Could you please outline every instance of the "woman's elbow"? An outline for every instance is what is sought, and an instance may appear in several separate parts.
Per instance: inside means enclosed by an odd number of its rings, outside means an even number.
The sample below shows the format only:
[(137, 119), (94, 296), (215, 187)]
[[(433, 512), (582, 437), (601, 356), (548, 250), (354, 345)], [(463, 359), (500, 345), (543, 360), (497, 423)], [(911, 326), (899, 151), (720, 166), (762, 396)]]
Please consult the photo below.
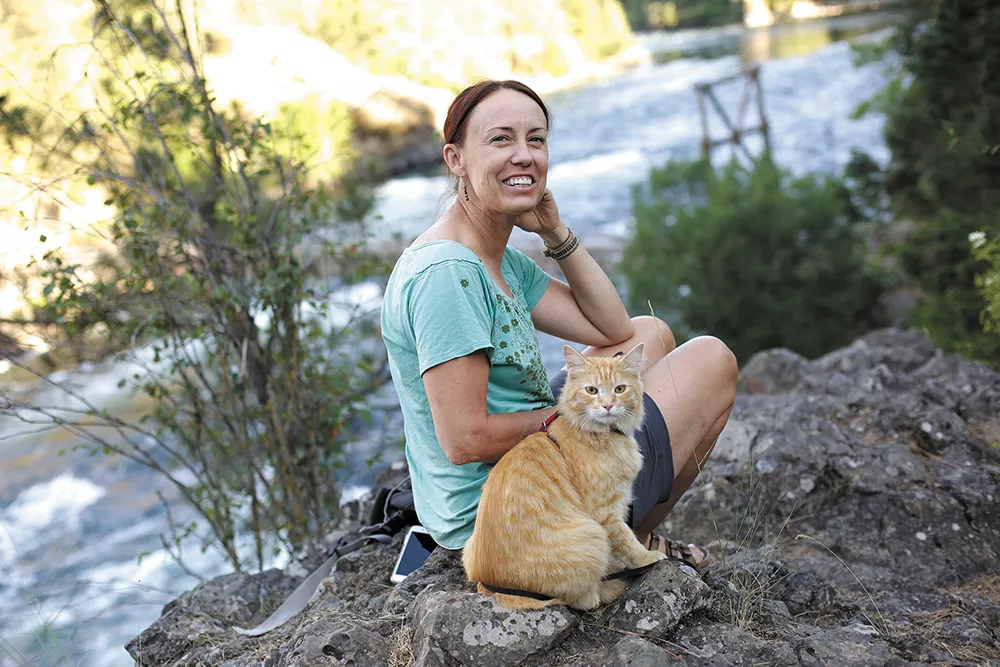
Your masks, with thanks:
[(460, 466), (472, 462), (465, 452), (460, 449), (452, 447), (454, 448), (443, 448), (450, 463), (456, 466)]
[(613, 335), (609, 335), (610, 345), (619, 345), (628, 341), (634, 337), (636, 329), (635, 328), (634, 322), (630, 317), (620, 324), (616, 331), (612, 332)]
[(475, 457), (471, 455), (468, 439), (464, 438), (445, 438), (440, 440), (442, 449), (450, 463), (454, 465), (459, 466), (475, 462)]

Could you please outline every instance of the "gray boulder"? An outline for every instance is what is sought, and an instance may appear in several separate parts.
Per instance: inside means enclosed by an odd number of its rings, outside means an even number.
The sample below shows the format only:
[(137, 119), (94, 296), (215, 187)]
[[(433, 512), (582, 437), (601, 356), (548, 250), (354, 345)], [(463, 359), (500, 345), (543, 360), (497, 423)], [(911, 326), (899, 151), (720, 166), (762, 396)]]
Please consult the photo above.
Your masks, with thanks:
[(686, 664), (678, 653), (674, 653), (651, 642), (635, 636), (626, 636), (608, 649), (592, 655), (587, 658), (580, 657), (587, 662), (574, 662), (575, 667), (672, 667)]
[(487, 665), (491, 667), (512, 667), (523, 664), (529, 657), (546, 651), (558, 643), (577, 623), (578, 617), (566, 607), (552, 606), (537, 610), (512, 610), (501, 607), (492, 596), (463, 592), (455, 593), (437, 590), (432, 587), (420, 594), (414, 603), (412, 614), (414, 665), (422, 667), (461, 665)]
[(701, 579), (693, 568), (667, 561), (658, 564), (646, 573), (617, 600), (610, 605), (603, 616), (603, 623), (612, 628), (660, 639), (667, 638), (683, 620), (696, 611), (711, 607), (712, 591)]
[(967, 666), (1000, 664), (1000, 512), (1000, 376), (985, 365), (944, 354), (919, 333), (884, 330), (866, 335), (845, 348), (811, 361), (784, 349), (761, 353), (745, 364), (733, 416), (694, 487), (681, 500), (659, 530), (673, 537), (711, 546), (713, 563), (701, 572), (666, 561), (633, 580), (619, 600), (586, 614), (557, 605), (534, 611), (507, 611), (466, 581), (458, 553), (440, 549), (400, 585), (388, 581), (400, 543), (369, 546), (342, 559), (303, 614), (260, 639), (241, 637), (230, 626), (256, 624), (274, 609), (321, 554), (308, 555), (292, 577), (276, 572), (222, 577), (202, 585), (166, 606), (161, 618), (126, 647), (143, 667), (214, 665), (252, 667), (405, 665), (555, 667), (818, 665), (894, 667), (942, 664)]

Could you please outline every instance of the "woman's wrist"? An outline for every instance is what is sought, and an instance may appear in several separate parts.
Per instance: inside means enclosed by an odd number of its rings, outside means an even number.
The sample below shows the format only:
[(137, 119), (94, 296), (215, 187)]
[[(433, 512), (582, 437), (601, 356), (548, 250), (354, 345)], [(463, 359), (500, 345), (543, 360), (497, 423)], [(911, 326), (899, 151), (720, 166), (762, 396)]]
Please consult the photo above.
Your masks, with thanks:
[(552, 248), (558, 247), (567, 241), (570, 235), (570, 230), (566, 224), (561, 221), (554, 230), (545, 232), (538, 232), (543, 242), (547, 247)]

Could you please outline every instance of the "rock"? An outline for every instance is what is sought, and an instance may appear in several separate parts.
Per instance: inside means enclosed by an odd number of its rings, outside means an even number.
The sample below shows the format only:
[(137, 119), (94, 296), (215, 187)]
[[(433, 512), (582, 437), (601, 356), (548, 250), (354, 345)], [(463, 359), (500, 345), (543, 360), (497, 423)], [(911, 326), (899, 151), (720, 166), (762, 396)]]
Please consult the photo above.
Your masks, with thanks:
[[(909, 585), (904, 579), (930, 586), (947, 586), (989, 571), (1000, 558), (1000, 515), (994, 511), (1000, 476), (1000, 450), (990, 447), (980, 434), (990, 430), (1000, 414), (1000, 377), (985, 365), (942, 354), (922, 336), (911, 332), (877, 331), (848, 346), (813, 362), (791, 361), (789, 355), (766, 353), (747, 362), (760, 378), (785, 378), (794, 366), (793, 381), (768, 379), (764, 386), (783, 389), (780, 393), (740, 395), (729, 423), (703, 473), (705, 486), (683, 497), (669, 517), (669, 531), (703, 543), (720, 539), (742, 544), (782, 540), (784, 556), (836, 586), (859, 588), (850, 569), (876, 587)], [(768, 359), (778, 364), (774, 372), (769, 371)]]
[(617, 600), (608, 607), (602, 618), (602, 623), (613, 628), (657, 638), (666, 638), (687, 617), (696, 611), (707, 609), (711, 603), (712, 592), (692, 568), (666, 561), (660, 563), (640, 578)]
[[(184, 667), (207, 664), (240, 667), (375, 665), (566, 667), (798, 665), (885, 666), (1000, 664), (1000, 515), (995, 511), (1000, 491), (1000, 405), (1000, 376), (984, 365), (942, 353), (917, 332), (877, 331), (816, 360), (807, 360), (782, 349), (760, 354), (746, 363), (734, 412), (695, 486), (676, 505), (661, 531), (712, 547), (713, 563), (702, 572), (667, 561), (632, 581), (618, 601), (584, 614), (559, 606), (529, 612), (502, 609), (465, 579), (459, 553), (438, 548), (423, 566), (397, 586), (388, 581), (403, 535), (388, 546), (372, 545), (343, 558), (307, 608), (288, 624), (261, 638), (245, 638), (231, 631), (232, 624), (253, 625), (275, 608), (298, 580), (273, 571), (257, 575), (228, 575), (202, 585), (165, 607), (162, 617), (127, 646), (143, 667)], [(328, 544), (318, 544), (297, 573), (318, 565)], [(369, 514), (360, 504), (349, 509), (362, 522)], [(347, 519), (336, 531), (348, 534), (358, 526)]]
[(686, 664), (677, 654), (661, 648), (650, 642), (634, 636), (627, 636), (606, 651), (587, 658), (587, 662), (575, 662), (573, 667), (672, 667)]
[(752, 357), (740, 371), (738, 382), (738, 390), (750, 394), (764, 393), (769, 394), (791, 391), (810, 371), (811, 363), (803, 357), (785, 348), (779, 348), (759, 353)]
[(433, 586), (419, 595), (413, 606), (411, 625), (414, 630), (412, 652), (416, 658), (415, 667), (430, 667), (440, 665), (486, 665), (496, 667), (521, 665), (529, 657), (544, 652), (559, 642), (565, 634), (574, 628), (578, 620), (577, 616), (566, 607), (552, 606), (537, 610), (512, 610), (499, 606), (492, 597), (475, 593), (455, 593), (437, 590)]
[(453, 592), (462, 591), (473, 592), (476, 585), (467, 581), (461, 563), (461, 552), (438, 548), (431, 555), (421, 568), (408, 576), (401, 583), (396, 585), (388, 596), (382, 610), (382, 614), (406, 614), (420, 592), (433, 585), (438, 590)]
[(137, 663), (148, 666), (172, 664), (196, 646), (242, 639), (229, 629), (233, 625), (251, 627), (264, 620), (298, 584), (298, 580), (285, 576), (280, 570), (269, 570), (255, 575), (240, 573), (225, 575), (201, 584), (165, 606), (161, 616), (155, 623), (126, 645), (126, 649)]
[(807, 667), (833, 665), (841, 667), (888, 667), (892, 665), (903, 665), (908, 663), (892, 653), (888, 644), (876, 637), (877, 631), (867, 625), (853, 625), (819, 633), (799, 641), (796, 647), (801, 665)]
[(749, 667), (757, 665), (767, 665), (771, 667), (782, 667), (800, 664), (795, 653), (786, 642), (767, 642), (734, 625), (715, 623), (697, 625), (683, 631), (677, 641), (679, 648), (685, 651), (685, 665), (712, 667)]
[(296, 640), (280, 664), (296, 667), (321, 667), (325, 665), (350, 665), (354, 667), (384, 667), (389, 661), (390, 647), (382, 637), (350, 619), (334, 617), (328, 619), (324, 618), (316, 619), (299, 629)]

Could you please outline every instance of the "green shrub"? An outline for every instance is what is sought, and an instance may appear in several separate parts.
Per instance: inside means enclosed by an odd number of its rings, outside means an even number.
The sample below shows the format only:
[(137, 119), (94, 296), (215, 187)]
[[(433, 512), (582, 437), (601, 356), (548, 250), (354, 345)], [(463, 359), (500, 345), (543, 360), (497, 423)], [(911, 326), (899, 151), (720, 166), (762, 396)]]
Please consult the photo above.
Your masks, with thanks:
[(925, 297), (912, 316), (912, 323), (925, 329), (941, 348), (1000, 364), (1000, 343), (981, 329), (981, 313), (986, 305), (975, 280), (985, 269), (984, 260), (970, 254), (969, 235), (980, 230), (992, 238), (1000, 228), (997, 212), (1000, 208), (1000, 50), (996, 47), (1000, 26), (1000, 4), (992, 0), (915, 1), (911, 20), (886, 44), (859, 53), (862, 62), (889, 56), (890, 82), (882, 92), (859, 109), (859, 114), (871, 111), (886, 115), (885, 139), (892, 156), (882, 179), (901, 233), (893, 248), (901, 266)]
[(1000, 233), (990, 240), (984, 232), (975, 232), (970, 238), (973, 255), (988, 267), (976, 277), (976, 283), (980, 290), (986, 305), (981, 315), (985, 333), (1000, 335)]
[(645, 311), (647, 300), (676, 327), (679, 340), (701, 331), (719, 336), (728, 343), (741, 362), (759, 350), (782, 346), (812, 358), (854, 339), (872, 324), (872, 311), (882, 287), (880, 274), (868, 263), (863, 221), (839, 180), (808, 177), (794, 179), (765, 158), (751, 171), (733, 163), (720, 172), (705, 162), (675, 163), (653, 170), (647, 184), (634, 189), (635, 230), (626, 248), (621, 268), (627, 280), (631, 310)]

